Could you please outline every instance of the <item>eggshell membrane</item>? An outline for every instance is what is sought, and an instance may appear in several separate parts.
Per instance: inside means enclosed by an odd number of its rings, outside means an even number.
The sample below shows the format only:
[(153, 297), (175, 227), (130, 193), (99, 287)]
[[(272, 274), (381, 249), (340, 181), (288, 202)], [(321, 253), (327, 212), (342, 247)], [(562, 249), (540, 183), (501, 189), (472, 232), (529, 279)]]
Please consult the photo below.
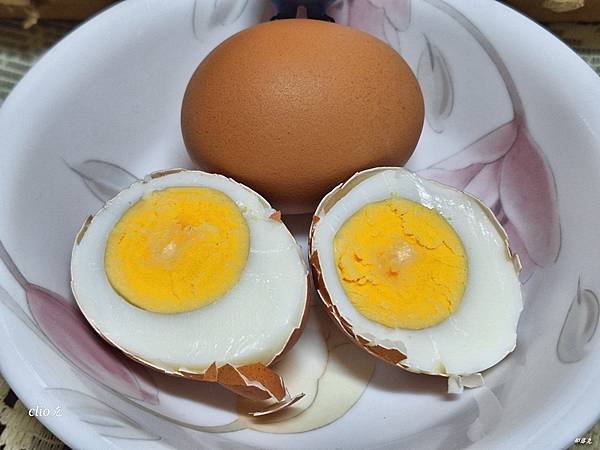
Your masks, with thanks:
[[(379, 167), (357, 173), (346, 182), (339, 185), (323, 198), (314, 215), (309, 234), (309, 258), (317, 291), (329, 314), (337, 325), (343, 331), (358, 345), (373, 355), (391, 364), (412, 372), (449, 377), (459, 383), (464, 377), (486, 369), (497, 363), (514, 350), (516, 343), (516, 334), (512, 333), (513, 345), (501, 356), (496, 355), (493, 361), (488, 361), (476, 370), (457, 373), (444, 366), (430, 368), (420, 367), (407, 359), (407, 351), (402, 341), (393, 342), (377, 338), (363, 331), (357, 331), (356, 326), (347, 316), (348, 307), (343, 314), (337, 300), (332, 298), (332, 286), (339, 283), (335, 270), (329, 270), (329, 275), (325, 275), (323, 269), (323, 257), (318, 250), (319, 244), (315, 242), (315, 235), (319, 226), (323, 226), (322, 218), (327, 216), (330, 211), (351, 192), (363, 196), (363, 202), (358, 208), (366, 203), (386, 199), (397, 190), (394, 181), (395, 175), (418, 178), (405, 169), (394, 167)], [(445, 190), (463, 195), (488, 219), (497, 236), (504, 243), (506, 261), (510, 262), (516, 276), (522, 267), (518, 257), (510, 249), (506, 233), (489, 208), (476, 198), (439, 183), (428, 180), (421, 180), (429, 188)], [(385, 177), (386, 188), (377, 190), (369, 188), (366, 182), (371, 178), (376, 176)], [(342, 216), (337, 218), (336, 229), (355, 212), (339, 206), (337, 210)], [(520, 292), (518, 309), (508, 314), (516, 332), (516, 326), (522, 307)], [(425, 203), (430, 202), (429, 207), (436, 207), (435, 200), (425, 198)], [(345, 295), (340, 285), (335, 288), (337, 295)], [(416, 333), (428, 333), (426, 329)], [(376, 327), (384, 327), (373, 322)], [(333, 227), (329, 222), (326, 227)], [(469, 249), (467, 245), (467, 253), (469, 256)]]
[[(285, 387), (283, 379), (268, 366), (284, 356), (298, 339), (307, 321), (310, 307), (309, 274), (305, 273), (302, 297), (298, 299), (301, 310), (297, 324), (286, 339), (279, 350), (265, 360), (246, 364), (232, 364), (227, 362), (218, 364), (214, 362), (204, 369), (175, 368), (171, 365), (148, 359), (125, 349), (102, 331), (80, 302), (78, 291), (73, 274), (74, 269), (72, 265), (72, 289), (76, 300), (84, 316), (96, 332), (106, 341), (137, 362), (165, 374), (200, 381), (215, 382), (241, 396), (254, 400), (270, 400), (272, 404), (269, 409), (277, 410), (290, 405), (302, 398), (303, 394), (291, 395)], [(246, 208), (279, 224), (299, 252), (299, 248), (291, 234), (281, 222), (280, 213), (272, 209), (267, 201), (258, 194), (245, 186), (223, 176), (199, 171), (190, 171), (182, 169), (170, 169), (149, 174), (145, 179), (137, 182), (120, 194), (139, 185), (151, 183), (158, 178), (183, 173), (183, 181), (177, 184), (161, 183), (153, 188), (160, 189), (171, 186), (186, 185), (208, 186), (217, 189), (225, 184), (234, 184), (242, 198), (233, 198), (242, 209)], [(93, 217), (88, 217), (77, 235), (73, 251), (74, 255), (96, 217), (110, 206), (118, 196), (111, 200)], [(299, 259), (304, 267), (301, 256), (298, 252)], [(134, 203), (130, 201), (127, 207)], [(124, 302), (132, 308), (137, 308)]]
[(335, 185), (359, 170), (381, 165), (402, 165), (411, 157), (422, 130), (424, 117), (423, 98), (415, 76), (401, 56), (387, 44), (364, 32), (345, 26), (313, 20), (294, 19), (273, 21), (244, 30), (221, 43), (200, 64), (189, 82), (182, 104), (181, 122), (183, 137), (190, 156), (202, 167), (233, 177), (264, 194), (275, 207), (287, 213), (312, 212), (322, 197)]

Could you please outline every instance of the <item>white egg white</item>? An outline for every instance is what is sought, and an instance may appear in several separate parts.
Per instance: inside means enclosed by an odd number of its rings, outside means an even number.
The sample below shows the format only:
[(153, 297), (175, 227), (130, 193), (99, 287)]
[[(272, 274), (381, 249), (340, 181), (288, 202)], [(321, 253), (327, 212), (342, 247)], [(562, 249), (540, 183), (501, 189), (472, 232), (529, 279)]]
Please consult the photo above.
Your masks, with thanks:
[[(226, 363), (236, 366), (260, 362), (267, 365), (284, 349), (292, 334), (301, 324), (307, 300), (307, 271), (299, 247), (283, 223), (270, 215), (275, 212), (262, 197), (250, 189), (226, 177), (197, 171), (179, 171), (174, 173), (154, 174), (124, 190), (106, 204), (81, 231), (72, 253), (71, 269), (73, 293), (82, 312), (99, 334), (125, 352), (139, 360), (168, 372), (183, 371), (201, 373), (214, 362), (219, 366)], [(108, 235), (125, 212), (144, 195), (150, 192), (176, 186), (203, 186), (218, 190), (229, 196), (242, 211), (250, 231), (250, 250), (247, 263), (237, 284), (221, 298), (206, 306), (189, 312), (174, 314), (162, 314), (144, 310), (129, 303), (114, 290), (108, 280), (104, 265), (105, 248)]]
[[(496, 364), (515, 348), (517, 326), (522, 307), (521, 285), (518, 278), (519, 264), (508, 248), (506, 235), (489, 209), (474, 197), (439, 183), (424, 179), (402, 168), (377, 168), (358, 173), (343, 185), (339, 186), (324, 198), (315, 215), (319, 219), (314, 222), (311, 232), (311, 256), (318, 259), (324, 289), (342, 320), (350, 324), (355, 338), (359, 336), (372, 345), (397, 350), (407, 357), (397, 365), (412, 371), (454, 377), (478, 373)], [(355, 212), (368, 203), (385, 200), (393, 196), (406, 198), (435, 210), (449, 222), (461, 239), (467, 255), (468, 265), (467, 284), (462, 301), (457, 311), (447, 319), (437, 325), (420, 330), (390, 328), (368, 319), (357, 311), (347, 297), (338, 277), (333, 249), (334, 238), (338, 230)]]

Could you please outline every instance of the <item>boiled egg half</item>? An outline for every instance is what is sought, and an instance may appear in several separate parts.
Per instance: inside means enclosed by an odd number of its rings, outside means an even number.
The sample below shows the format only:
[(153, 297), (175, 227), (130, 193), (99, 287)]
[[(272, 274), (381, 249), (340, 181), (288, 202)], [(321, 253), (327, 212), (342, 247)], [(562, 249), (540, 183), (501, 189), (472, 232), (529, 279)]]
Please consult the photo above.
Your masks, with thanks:
[(252, 384), (254, 375), (265, 380), (264, 369), (293, 344), (302, 329), (308, 304), (308, 272), (297, 243), (266, 200), (250, 189), (226, 177), (198, 171), (175, 170), (152, 174), (121, 192), (85, 223), (73, 247), (71, 267), (73, 293), (84, 316), (101, 336), (134, 359), (169, 374), (247, 386)]
[(316, 211), (310, 233), (310, 257), (319, 293), (329, 313), (341, 328), (364, 349), (388, 362), (413, 372), (450, 377), (449, 387), (452, 392), (482, 383), (480, 372), (498, 363), (515, 348), (517, 326), (522, 307), (521, 286), (518, 277), (520, 265), (517, 257), (511, 253), (506, 234), (490, 210), (477, 199), (455, 189), (420, 177), (403, 168), (377, 168), (360, 172), (326, 196)]

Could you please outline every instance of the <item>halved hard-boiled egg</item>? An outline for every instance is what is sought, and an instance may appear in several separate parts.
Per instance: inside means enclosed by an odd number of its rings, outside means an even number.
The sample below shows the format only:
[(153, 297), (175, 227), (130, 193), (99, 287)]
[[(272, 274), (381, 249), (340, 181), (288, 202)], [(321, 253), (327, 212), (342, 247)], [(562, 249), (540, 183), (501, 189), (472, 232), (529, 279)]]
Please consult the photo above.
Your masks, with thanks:
[(262, 197), (250, 189), (226, 177), (198, 171), (175, 170), (152, 174), (122, 191), (86, 222), (79, 234), (73, 249), (71, 267), (73, 293), (84, 316), (101, 336), (134, 359), (169, 374), (219, 383), (244, 396), (257, 399), (289, 400), (281, 379), (266, 367), (293, 345), (303, 327), (308, 307), (308, 273), (299, 247), (279, 216)]
[(490, 210), (477, 199), (455, 189), (420, 177), (402, 168), (377, 168), (360, 172), (328, 194), (316, 210), (310, 233), (310, 257), (319, 293), (328, 311), (338, 325), (364, 349), (388, 362), (413, 372), (449, 376), (449, 391), (456, 392), (467, 386), (474, 387), (482, 382), (480, 372), (498, 363), (515, 348), (517, 326), (522, 307), (521, 287), (518, 277), (520, 266), (517, 256), (511, 253), (506, 234)]

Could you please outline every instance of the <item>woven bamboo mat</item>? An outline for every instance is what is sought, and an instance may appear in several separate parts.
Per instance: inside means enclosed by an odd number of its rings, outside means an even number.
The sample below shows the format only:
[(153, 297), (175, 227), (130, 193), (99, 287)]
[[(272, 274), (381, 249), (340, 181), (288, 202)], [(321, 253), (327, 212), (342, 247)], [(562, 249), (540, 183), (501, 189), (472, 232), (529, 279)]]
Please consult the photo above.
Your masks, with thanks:
[[(44, 52), (75, 26), (71, 23), (54, 21), (42, 23), (26, 31), (21, 28), (20, 21), (0, 21), (0, 105), (18, 81)], [(68, 448), (40, 424), (35, 418), (28, 415), (28, 410), (19, 400), (0, 375), (0, 450), (60, 450)], [(600, 25), (554, 24), (550, 29), (569, 45), (600, 74)], [(580, 449), (600, 450), (600, 423), (584, 436), (574, 436), (574, 444), (572, 449)]]

